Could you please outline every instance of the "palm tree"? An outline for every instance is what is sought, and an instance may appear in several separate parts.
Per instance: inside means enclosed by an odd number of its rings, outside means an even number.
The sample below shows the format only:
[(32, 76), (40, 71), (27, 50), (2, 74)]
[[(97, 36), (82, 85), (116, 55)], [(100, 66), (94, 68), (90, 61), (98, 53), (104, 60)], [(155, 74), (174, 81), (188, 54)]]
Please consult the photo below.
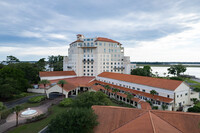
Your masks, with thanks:
[(22, 106), (18, 105), (16, 106), (12, 109), (14, 113), (15, 111), (16, 115), (16, 126), (18, 126), (18, 120), (19, 112), (23, 109)]
[(115, 99), (117, 99), (117, 92), (121, 91), (120, 90), (115, 88), (111, 91), (115, 93)]
[(156, 70), (155, 75), (156, 73), (156, 77), (158, 77), (158, 72)]
[(126, 97), (129, 101), (129, 104), (131, 100), (134, 96), (130, 93), (124, 93), (128, 96)]
[(47, 96), (46, 89), (46, 85), (50, 83), (50, 81), (48, 80), (42, 80), (38, 83), (41, 84), (45, 85), (44, 86), (45, 93)]
[(64, 84), (66, 84), (68, 83), (64, 80), (59, 80), (57, 84), (60, 84), (62, 88), (62, 93), (64, 98), (63, 90)]
[(153, 99), (155, 94), (156, 96), (157, 92), (154, 90), (152, 90), (151, 89), (150, 93), (151, 95), (152, 93)]
[(107, 85), (104, 87), (107, 91), (107, 96), (109, 94), (108, 91), (112, 88), (108, 85)]

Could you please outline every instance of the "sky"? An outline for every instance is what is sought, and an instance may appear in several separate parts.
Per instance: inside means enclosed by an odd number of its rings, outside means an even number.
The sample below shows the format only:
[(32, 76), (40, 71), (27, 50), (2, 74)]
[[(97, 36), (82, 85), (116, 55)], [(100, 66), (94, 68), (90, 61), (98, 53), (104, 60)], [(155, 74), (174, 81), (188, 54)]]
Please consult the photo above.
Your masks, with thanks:
[(119, 0), (0, 0), (0, 61), (5, 60), (7, 55), (13, 55), (23, 61), (36, 61), (41, 58), (45, 58), (51, 55), (60, 55), (67, 56), (70, 43), (76, 40), (76, 34), (82, 34), (86, 37), (105, 37), (121, 42), (125, 48), (125, 55), (130, 57), (132, 61), (161, 61), (165, 62), (169, 61), (184, 62), (200, 62), (200, 0)]

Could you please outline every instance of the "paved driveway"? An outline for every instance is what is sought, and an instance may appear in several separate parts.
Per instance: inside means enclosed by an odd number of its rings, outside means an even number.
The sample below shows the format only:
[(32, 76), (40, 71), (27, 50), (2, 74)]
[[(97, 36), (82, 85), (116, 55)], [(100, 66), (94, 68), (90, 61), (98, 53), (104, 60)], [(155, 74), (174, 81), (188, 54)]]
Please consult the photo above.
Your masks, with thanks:
[(29, 96), (16, 100), (8, 102), (4, 102), (4, 105), (8, 108), (12, 108), (16, 106), (17, 105), (22, 104), (27, 102), (29, 98), (36, 97), (37, 96), (46, 95), (44, 94), (37, 94), (35, 95)]
[[(48, 100), (43, 104), (37, 107), (31, 107), (31, 109), (34, 109), (38, 111), (38, 115), (42, 114), (47, 112), (49, 107), (53, 104), (58, 104), (62, 99), (62, 97), (57, 97), (59, 98), (56, 98), (52, 100)], [(13, 113), (9, 115), (6, 120), (6, 123), (5, 123), (1, 125), (0, 126), (0, 133), (2, 133), (6, 131), (10, 128), (15, 126), (16, 124), (16, 115), (17, 114)], [(19, 117), (19, 124), (21, 124), (25, 123), (27, 118), (25, 118)]]

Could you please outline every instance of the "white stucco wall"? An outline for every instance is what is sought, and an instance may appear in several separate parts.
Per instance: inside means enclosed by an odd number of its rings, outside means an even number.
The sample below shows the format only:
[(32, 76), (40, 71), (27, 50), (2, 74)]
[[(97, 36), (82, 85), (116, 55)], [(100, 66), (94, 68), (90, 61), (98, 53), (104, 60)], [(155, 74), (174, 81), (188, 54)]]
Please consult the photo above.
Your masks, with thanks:
[[(57, 92), (62, 93), (62, 88), (58, 85), (54, 85), (54, 86), (50, 88), (46, 91), (47, 95), (48, 99), (49, 98), (49, 94), (53, 92)], [(68, 92), (66, 92), (63, 88), (63, 93), (66, 97), (67, 99), (68, 95)]]
[(190, 89), (188, 85), (187, 85), (183, 82), (182, 84), (178, 86), (176, 90), (174, 91), (175, 93), (175, 102), (176, 106), (179, 106), (179, 102), (181, 105), (186, 105), (191, 104), (190, 99)]
[(27, 92), (38, 93), (45, 93), (44, 89), (29, 89), (31, 88), (27, 89)]

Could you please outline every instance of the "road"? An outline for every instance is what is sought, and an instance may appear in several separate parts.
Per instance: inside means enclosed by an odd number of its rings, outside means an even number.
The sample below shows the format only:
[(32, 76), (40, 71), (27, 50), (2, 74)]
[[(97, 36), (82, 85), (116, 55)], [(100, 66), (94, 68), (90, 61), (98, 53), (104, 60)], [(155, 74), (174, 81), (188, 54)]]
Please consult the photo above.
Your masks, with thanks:
[(17, 105), (22, 104), (27, 102), (29, 98), (36, 97), (37, 96), (46, 95), (44, 94), (37, 94), (35, 95), (29, 96), (22, 98), (12, 101), (8, 102), (4, 102), (4, 105), (8, 108), (12, 108), (16, 106)]

